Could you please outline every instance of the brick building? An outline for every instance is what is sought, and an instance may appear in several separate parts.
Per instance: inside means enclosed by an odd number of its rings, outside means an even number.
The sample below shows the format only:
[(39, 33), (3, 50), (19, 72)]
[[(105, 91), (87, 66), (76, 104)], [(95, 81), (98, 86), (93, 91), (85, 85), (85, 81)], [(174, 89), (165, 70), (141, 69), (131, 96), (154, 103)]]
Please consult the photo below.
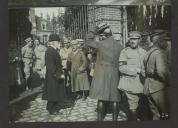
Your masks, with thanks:
[(92, 6), (88, 7), (88, 31), (93, 31), (95, 28), (95, 26), (103, 22), (108, 23), (111, 27), (112, 33), (113, 31), (113, 36), (121, 39), (122, 44), (125, 44), (126, 40), (127, 30), (127, 21), (126, 8), (123, 6)]
[(123, 45), (126, 41), (127, 29), (127, 22), (126, 11), (125, 7), (121, 6), (82, 6), (78, 7), (68, 7), (66, 8), (65, 17), (65, 25), (66, 35), (67, 37), (71, 37), (73, 39), (80, 38), (85, 39), (88, 32), (90, 31), (94, 31), (96, 25), (97, 25), (102, 22), (105, 22), (109, 24), (110, 25), (114, 36), (118, 37), (118, 36), (123, 38), (121, 38)]

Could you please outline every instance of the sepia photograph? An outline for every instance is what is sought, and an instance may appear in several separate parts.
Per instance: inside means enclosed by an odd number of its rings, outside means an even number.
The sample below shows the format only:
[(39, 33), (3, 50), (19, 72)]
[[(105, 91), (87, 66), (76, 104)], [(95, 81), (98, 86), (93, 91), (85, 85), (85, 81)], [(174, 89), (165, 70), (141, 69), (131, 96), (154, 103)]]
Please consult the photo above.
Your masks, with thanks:
[(156, 5), (154, 4), (159, 5), (171, 5), (171, 0), (9, 0), (8, 3), (9, 6), (20, 6), (18, 5), (23, 6), (25, 5), (30, 6), (38, 6), (36, 5), (43, 6), (44, 4), (44, 6), (48, 5), (46, 6), (53, 5), (53, 6), (60, 5), (61, 6), (66, 5)]
[[(9, 99), (10, 123), (27, 122), (78, 122), (101, 121), (137, 121), (139, 122), (147, 120), (167, 120), (171, 119), (169, 93), (171, 78), (171, 5), (139, 5), (135, 6), (115, 5), (109, 5), (105, 6), (97, 5), (82, 5), (80, 6), (46, 7), (35, 7), (13, 8), (8, 8), (9, 24), (8, 64), (9, 70), (8, 80), (9, 84)], [(91, 0), (103, 4), (104, 0)], [(124, 0), (111, 0), (114, 2), (120, 2)], [(64, 2), (70, 0), (60, 0)], [(125, 0), (128, 1), (137, 1), (135, 0)], [(161, 0), (165, 2), (168, 0)]]

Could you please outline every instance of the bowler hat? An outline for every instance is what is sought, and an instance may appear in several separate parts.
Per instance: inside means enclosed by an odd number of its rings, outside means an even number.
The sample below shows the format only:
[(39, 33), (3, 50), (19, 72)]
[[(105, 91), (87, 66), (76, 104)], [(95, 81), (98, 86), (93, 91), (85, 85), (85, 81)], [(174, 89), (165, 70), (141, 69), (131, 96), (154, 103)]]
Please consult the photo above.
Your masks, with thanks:
[(141, 38), (141, 33), (138, 31), (130, 31), (129, 34), (129, 38), (132, 39), (137, 39)]
[(51, 34), (49, 37), (49, 42), (56, 41), (60, 41), (60, 39), (58, 35), (56, 34)]

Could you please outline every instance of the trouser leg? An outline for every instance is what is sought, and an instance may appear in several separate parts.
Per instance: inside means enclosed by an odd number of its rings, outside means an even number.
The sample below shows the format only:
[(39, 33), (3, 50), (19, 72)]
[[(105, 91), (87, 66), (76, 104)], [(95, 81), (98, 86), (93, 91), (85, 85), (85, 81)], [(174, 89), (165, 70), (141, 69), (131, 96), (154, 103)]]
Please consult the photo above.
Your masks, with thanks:
[(129, 105), (127, 96), (125, 92), (120, 90), (119, 89), (121, 96), (121, 100), (118, 105), (119, 107), (127, 116), (128, 118), (129, 110)]
[(30, 81), (31, 83), (30, 79), (31, 71), (31, 67), (29, 65), (25, 64), (24, 70), (26, 82), (26, 88), (27, 90), (31, 88), (31, 86), (30, 83), (31, 85)]
[(149, 96), (149, 102), (150, 108), (153, 114), (153, 120), (166, 119), (168, 118), (169, 112), (169, 106), (168, 97), (168, 93), (166, 89), (163, 89), (159, 91), (151, 94)]
[(128, 116), (128, 120), (137, 120), (136, 110), (138, 106), (138, 104), (139, 98), (137, 94), (127, 93), (126, 91), (126, 93), (128, 100), (129, 106), (129, 110), (127, 116)]

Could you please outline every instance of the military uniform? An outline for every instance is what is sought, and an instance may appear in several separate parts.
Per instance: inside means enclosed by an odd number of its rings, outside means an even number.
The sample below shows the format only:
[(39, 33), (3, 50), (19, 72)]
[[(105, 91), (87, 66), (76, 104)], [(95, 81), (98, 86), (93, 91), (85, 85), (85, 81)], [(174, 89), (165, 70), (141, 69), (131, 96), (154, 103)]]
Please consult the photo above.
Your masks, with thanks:
[(63, 69), (65, 77), (64, 81), (66, 93), (69, 97), (71, 94), (71, 86), (70, 81), (71, 77), (70, 79), (70, 74), (69, 74), (67, 69), (68, 65), (68, 63), (67, 59), (69, 55), (72, 51), (71, 47), (67, 48), (63, 47), (65, 48), (61, 48), (58, 52), (61, 57)]
[(40, 45), (35, 47), (34, 51), (36, 59), (34, 66), (34, 70), (40, 75), (40, 78), (45, 78), (45, 72), (41, 72), (44, 70), (45, 66), (45, 53), (47, 49), (45, 46), (40, 44)]
[[(30, 41), (28, 42), (27, 43), (24, 47), (23, 46), (21, 50), (22, 58), (24, 64), (24, 68), (25, 78), (26, 80), (27, 82), (30, 76), (32, 71), (33, 63), (34, 50), (33, 47), (29, 47), (29, 44), (28, 43), (32, 41)], [(27, 85), (30, 86), (28, 83), (28, 82), (27, 83)]]
[[(127, 115), (129, 120), (136, 120), (137, 118), (136, 114), (136, 110), (138, 106), (139, 96), (139, 94), (143, 93), (143, 84), (141, 80), (141, 71), (142, 71), (144, 75), (144, 69), (143, 60), (144, 56), (146, 53), (146, 51), (138, 46), (139, 40), (141, 37), (140, 33), (136, 31), (134, 31), (129, 33), (130, 41), (129, 39), (130, 44), (129, 46), (122, 50), (120, 55), (119, 62), (119, 70), (121, 74), (120, 81), (118, 87), (118, 89), (122, 90), (126, 96), (128, 100), (129, 108), (126, 112)], [(134, 44), (136, 45), (133, 45)]]
[(59, 53), (60, 55), (61, 56), (63, 69), (66, 69), (67, 67), (67, 60), (68, 56), (72, 51), (71, 47), (70, 49), (69, 47), (68, 49), (64, 47), (65, 48), (60, 49)]
[(142, 41), (140, 41), (139, 46), (145, 50), (148, 51), (149, 47), (148, 44), (150, 33), (146, 31), (145, 31), (143, 32), (142, 33)]
[(149, 105), (153, 114), (153, 120), (156, 120), (161, 119), (166, 116), (167, 116), (168, 112), (169, 103), (168, 102), (168, 87), (170, 83), (170, 75), (168, 63), (168, 59), (166, 53), (167, 52), (163, 50), (158, 47), (154, 46), (152, 46), (145, 57), (144, 61), (145, 65), (146, 73), (146, 79), (144, 87), (144, 95), (145, 93), (148, 97), (149, 101)]
[(143, 85), (141, 81), (140, 82), (140, 77), (138, 73), (137, 74), (137, 69), (142, 69), (144, 68), (143, 61), (144, 56), (146, 53), (146, 51), (141, 48), (133, 49), (129, 47), (126, 48), (122, 50), (120, 56), (119, 61), (120, 65), (121, 63), (123, 64), (119, 66), (119, 70), (121, 73), (122, 74), (120, 80), (118, 88), (121, 90), (125, 91), (129, 101), (130, 109), (136, 109), (138, 105), (138, 101), (139, 99), (137, 95), (134, 94), (144, 93), (143, 92)]

